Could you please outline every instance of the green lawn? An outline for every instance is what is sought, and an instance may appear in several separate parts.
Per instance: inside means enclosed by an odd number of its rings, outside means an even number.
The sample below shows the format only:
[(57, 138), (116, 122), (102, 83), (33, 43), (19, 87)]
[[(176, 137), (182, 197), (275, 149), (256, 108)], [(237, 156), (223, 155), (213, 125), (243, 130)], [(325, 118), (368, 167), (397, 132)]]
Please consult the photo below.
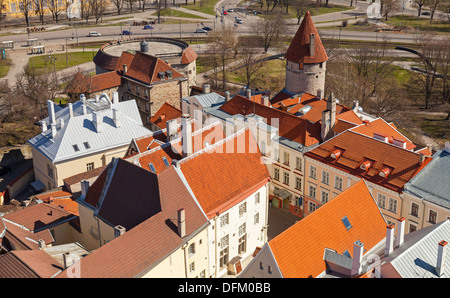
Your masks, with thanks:
[(194, 4), (182, 5), (183, 8), (191, 9), (192, 10), (201, 12), (206, 13), (212, 15), (216, 15), (216, 11), (214, 9), (215, 4), (220, 0), (198, 0), (195, 2), (195, 6)]
[[(204, 18), (197, 15), (192, 14), (181, 11), (174, 9), (163, 9), (165, 10), (161, 10), (161, 16), (174, 17), (187, 18), (200, 19), (204, 19)], [(151, 15), (155, 16), (157, 15), (156, 12)]]
[(12, 62), (11, 59), (1, 59), (0, 62), (0, 78), (1, 78), (5, 77), (8, 73)]
[[(51, 68), (55, 67), (55, 70), (58, 71), (67, 68), (66, 56), (65, 52), (60, 54), (46, 54), (38, 56), (31, 57), (29, 60), (28, 65), (33, 67), (40, 68)], [(87, 51), (85, 52), (69, 52), (67, 56), (68, 64), (69, 67), (75, 66), (84, 63), (92, 61), (92, 60), (96, 53), (96, 51)], [(56, 58), (56, 68), (54, 65), (51, 58)]]
[(394, 16), (389, 18), (388, 21), (382, 21), (388, 24), (394, 26), (406, 26), (410, 27), (410, 29), (414, 30), (418, 29), (421, 31), (432, 31), (446, 33), (450, 33), (450, 22), (447, 22), (439, 20), (434, 20), (430, 25), (430, 21), (428, 18), (426, 19), (423, 18), (417, 19), (417, 17), (409, 16), (400, 15)]

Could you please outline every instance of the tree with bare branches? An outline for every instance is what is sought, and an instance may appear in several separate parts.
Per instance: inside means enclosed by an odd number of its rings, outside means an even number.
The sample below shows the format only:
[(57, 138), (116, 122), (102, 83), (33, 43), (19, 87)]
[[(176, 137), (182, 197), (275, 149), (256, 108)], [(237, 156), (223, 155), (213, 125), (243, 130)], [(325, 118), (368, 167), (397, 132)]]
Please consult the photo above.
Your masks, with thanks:
[(255, 28), (254, 26), (254, 31), (256, 31), (256, 35), (262, 37), (263, 43), (264, 52), (267, 53), (268, 49), (276, 44), (280, 41), (280, 37), (287, 31), (287, 22), (285, 17), (281, 13), (276, 11), (266, 14), (266, 17), (258, 20)]

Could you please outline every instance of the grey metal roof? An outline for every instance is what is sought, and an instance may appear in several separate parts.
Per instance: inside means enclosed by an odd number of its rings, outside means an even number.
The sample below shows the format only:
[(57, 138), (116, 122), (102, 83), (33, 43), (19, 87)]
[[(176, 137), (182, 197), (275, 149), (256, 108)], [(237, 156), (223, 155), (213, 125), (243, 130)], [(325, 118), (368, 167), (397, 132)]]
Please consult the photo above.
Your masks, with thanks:
[(225, 98), (222, 96), (214, 92), (210, 93), (197, 95), (194, 96), (203, 107), (204, 108), (212, 107), (216, 105), (221, 103), (221, 104), (225, 103)]
[(435, 153), (431, 162), (427, 165), (414, 177), (407, 183), (405, 185), (405, 191), (418, 196), (426, 200), (447, 208), (450, 208), (450, 152), (444, 149)]
[[(86, 100), (86, 114), (83, 113), (83, 103), (79, 101), (73, 104), (73, 117), (69, 116), (69, 106), (55, 113), (57, 131), (55, 136), (52, 138), (52, 132), (48, 117), (42, 120), (48, 124), (48, 129), (28, 141), (28, 143), (43, 154), (53, 162), (57, 162), (126, 145), (133, 139), (152, 132), (144, 127), (135, 100), (120, 102), (113, 105), (108, 98), (103, 97), (96, 103), (95, 99)], [(97, 132), (92, 121), (94, 109), (101, 120), (101, 131)], [(113, 121), (113, 107), (117, 107), (120, 120), (120, 126), (116, 127)], [(60, 126), (60, 119), (64, 119), (64, 125)], [(74, 150), (74, 145), (78, 146), (79, 151)], [(87, 148), (84, 143), (88, 144)]]
[[(393, 253), (381, 261), (391, 262), (390, 263), (403, 278), (436, 278), (438, 277), (435, 271), (435, 267), (437, 263), (438, 247), (438, 243), (443, 240), (450, 242), (450, 220), (448, 220), (442, 222), (422, 229), (405, 235), (404, 242), (400, 248), (395, 249)], [(450, 254), (447, 252), (445, 262), (447, 264), (442, 277), (450, 278)]]

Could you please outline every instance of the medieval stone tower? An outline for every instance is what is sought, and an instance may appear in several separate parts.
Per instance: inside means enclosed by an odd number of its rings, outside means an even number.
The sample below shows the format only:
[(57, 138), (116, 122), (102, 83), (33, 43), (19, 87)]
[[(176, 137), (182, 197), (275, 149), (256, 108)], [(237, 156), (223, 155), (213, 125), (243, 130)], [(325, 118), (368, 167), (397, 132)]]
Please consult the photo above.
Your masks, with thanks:
[(298, 94), (306, 92), (315, 95), (319, 95), (317, 90), (321, 90), (320, 97), (324, 95), (326, 64), (328, 57), (324, 48), (317, 30), (308, 10), (285, 55), (286, 61), (286, 71), (285, 88), (289, 93)]

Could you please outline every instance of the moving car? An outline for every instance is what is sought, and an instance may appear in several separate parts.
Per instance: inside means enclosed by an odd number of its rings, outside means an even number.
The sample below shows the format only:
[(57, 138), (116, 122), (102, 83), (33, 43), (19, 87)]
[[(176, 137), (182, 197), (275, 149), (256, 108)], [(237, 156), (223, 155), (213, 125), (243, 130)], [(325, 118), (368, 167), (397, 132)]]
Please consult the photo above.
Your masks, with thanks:
[(233, 12), (235, 10), (231, 8), (226, 11), (228, 12)]
[(206, 26), (201, 29), (208, 31), (212, 31), (212, 28)]
[(203, 29), (195, 29), (197, 30), (193, 32), (195, 33), (207, 33), (207, 31)]
[(131, 31), (125, 30), (123, 30), (122, 35), (132, 35)]
[(228, 14), (226, 10), (225, 12), (224, 10), (223, 15), (227, 15)]
[(236, 19), (236, 23), (241, 24), (243, 24), (243, 21), (240, 19)]
[(91, 37), (97, 37), (101, 36), (101, 34), (95, 31), (90, 31), (88, 36)]
[(143, 29), (145, 30), (150, 29), (154, 29), (154, 27), (149, 25), (145, 25)]

